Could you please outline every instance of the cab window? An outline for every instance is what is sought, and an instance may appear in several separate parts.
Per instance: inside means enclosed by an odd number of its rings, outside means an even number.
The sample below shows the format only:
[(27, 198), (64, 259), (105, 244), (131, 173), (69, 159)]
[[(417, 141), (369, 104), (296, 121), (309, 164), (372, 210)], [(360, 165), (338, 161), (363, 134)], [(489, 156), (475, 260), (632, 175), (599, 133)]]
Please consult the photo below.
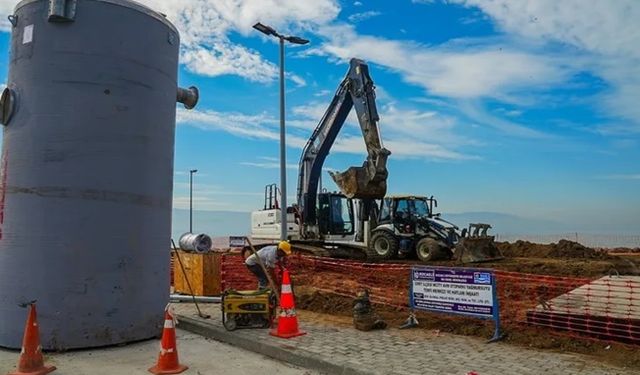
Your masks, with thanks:
[(379, 222), (390, 221), (391, 219), (391, 200), (387, 198), (383, 200), (379, 218)]
[(333, 196), (331, 199), (331, 234), (349, 234), (353, 233), (353, 224), (352, 201), (346, 198), (339, 196)]
[(409, 205), (409, 201), (405, 199), (401, 199), (396, 202), (395, 217), (398, 219), (407, 219), (409, 218), (411, 214)]

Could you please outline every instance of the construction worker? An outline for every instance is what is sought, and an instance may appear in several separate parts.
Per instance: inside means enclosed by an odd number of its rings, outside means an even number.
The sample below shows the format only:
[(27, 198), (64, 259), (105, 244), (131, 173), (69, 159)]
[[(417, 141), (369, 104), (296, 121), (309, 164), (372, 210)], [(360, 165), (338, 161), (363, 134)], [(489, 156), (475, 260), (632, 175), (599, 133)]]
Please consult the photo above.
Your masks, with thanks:
[(247, 267), (258, 279), (259, 285), (259, 289), (265, 289), (268, 284), (268, 280), (267, 275), (257, 259), (256, 255), (259, 257), (266, 269), (266, 271), (272, 274), (277, 264), (282, 258), (291, 254), (291, 246), (288, 241), (280, 241), (278, 245), (267, 246), (261, 249), (255, 254), (253, 254), (246, 259), (245, 263)]

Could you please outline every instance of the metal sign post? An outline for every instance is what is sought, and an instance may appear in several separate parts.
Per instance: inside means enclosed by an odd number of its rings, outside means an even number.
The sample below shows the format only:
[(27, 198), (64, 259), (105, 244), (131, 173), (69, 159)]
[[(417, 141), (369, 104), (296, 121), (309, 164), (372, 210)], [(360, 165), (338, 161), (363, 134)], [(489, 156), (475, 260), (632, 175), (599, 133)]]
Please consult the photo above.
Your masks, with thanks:
[(499, 304), (497, 296), (496, 279), (493, 270), (484, 269), (413, 266), (411, 271), (410, 296), (410, 308), (428, 311), (469, 316), (481, 319), (492, 319), (495, 323), (494, 335), (488, 342), (494, 342), (503, 338), (500, 328)]

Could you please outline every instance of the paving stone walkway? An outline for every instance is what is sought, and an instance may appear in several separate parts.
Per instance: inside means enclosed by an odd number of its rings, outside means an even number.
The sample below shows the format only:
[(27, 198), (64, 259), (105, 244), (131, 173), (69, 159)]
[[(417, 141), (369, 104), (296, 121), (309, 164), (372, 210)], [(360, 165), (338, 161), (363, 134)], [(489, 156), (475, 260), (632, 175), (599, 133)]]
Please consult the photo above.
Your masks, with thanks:
[(297, 365), (304, 365), (306, 358), (309, 367), (327, 373), (356, 374), (415, 374), (464, 375), (471, 371), (484, 375), (516, 374), (521, 375), (558, 374), (567, 375), (624, 375), (638, 374), (638, 370), (619, 368), (598, 362), (587, 356), (526, 349), (502, 343), (487, 344), (484, 340), (478, 338), (452, 335), (422, 335), (413, 338), (410, 330), (389, 329), (381, 331), (363, 332), (347, 327), (339, 327), (305, 321), (299, 324), (309, 334), (288, 340), (280, 339), (269, 335), (266, 329), (247, 329), (228, 332), (222, 327), (220, 308), (218, 304), (204, 306), (203, 312), (211, 315), (211, 319), (200, 319), (195, 313), (195, 308), (190, 304), (173, 305), (183, 322), (181, 328), (193, 331), (283, 360), (287, 360)]

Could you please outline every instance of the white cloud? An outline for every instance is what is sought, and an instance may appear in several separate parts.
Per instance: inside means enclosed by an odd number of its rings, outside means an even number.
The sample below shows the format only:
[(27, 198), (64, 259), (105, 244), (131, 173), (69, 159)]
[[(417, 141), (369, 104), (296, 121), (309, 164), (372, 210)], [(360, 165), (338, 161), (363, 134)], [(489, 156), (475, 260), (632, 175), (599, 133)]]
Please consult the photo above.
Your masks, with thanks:
[(193, 73), (210, 76), (216, 76), (226, 74), (231, 74), (238, 75), (253, 81), (264, 82), (270, 82), (278, 75), (278, 68), (273, 64), (264, 60), (258, 53), (250, 50), (242, 46), (233, 44), (227, 41), (216, 41), (207, 46), (201, 45), (195, 48), (187, 47), (182, 51), (181, 62), (185, 64)]
[[(425, 111), (410, 107), (399, 107), (393, 102), (393, 98), (387, 96), (387, 100), (378, 100), (380, 119), (380, 130), (384, 145), (393, 152), (393, 158), (408, 158), (438, 160), (453, 160), (476, 159), (476, 156), (464, 154), (453, 150), (462, 146), (479, 145), (476, 141), (458, 134), (457, 129), (460, 125), (455, 118), (433, 111)], [(352, 110), (340, 135), (336, 140), (331, 152), (353, 153), (366, 155), (366, 149), (356, 115), (355, 110)], [(326, 111), (326, 104), (315, 102), (311, 102), (305, 105), (295, 107), (291, 110), (296, 119), (287, 122), (311, 129), (315, 127)]]
[(617, 123), (611, 133), (628, 132), (640, 132), (640, 108), (637, 104), (640, 100), (640, 32), (638, 24), (640, 17), (640, 3), (636, 0), (598, 1), (566, 0), (562, 1), (548, 0), (529, 1), (525, 0), (453, 0), (469, 7), (476, 7), (493, 19), (505, 32), (519, 37), (544, 43), (560, 43), (568, 53), (567, 58), (572, 58), (571, 47), (587, 54), (585, 62), (588, 69), (605, 80), (610, 86), (597, 101), (605, 113), (628, 122), (625, 124)]
[(328, 107), (328, 103), (311, 102), (304, 105), (295, 106), (291, 109), (292, 113), (298, 117), (315, 121), (317, 124), (323, 116)]
[[(478, 159), (478, 157), (464, 154), (448, 149), (441, 145), (408, 138), (392, 138), (384, 141), (384, 146), (392, 152), (392, 159), (419, 159), (435, 161), (453, 161)], [(354, 153), (366, 155), (366, 148), (362, 136), (342, 136), (336, 140), (332, 152)]]
[(469, 118), (469, 119), (501, 131), (502, 133), (518, 137), (540, 139), (547, 138), (551, 138), (552, 136), (537, 130), (532, 129), (521, 124), (490, 114), (486, 109), (476, 101), (468, 100), (462, 100), (457, 102), (457, 108)]
[(629, 56), (640, 57), (640, 30), (637, 23), (640, 18), (640, 7), (636, 0), (597, 1), (567, 0), (560, 1), (551, 0), (452, 0), (468, 6), (477, 7), (494, 19), (507, 32), (530, 38), (538, 38), (542, 40), (554, 40), (569, 44), (590, 51), (608, 55)]
[[(165, 0), (138, 0), (158, 11), (165, 13), (181, 32), (182, 42), (181, 57), (182, 61), (188, 69), (198, 74), (213, 76), (228, 74), (238, 75), (253, 81), (268, 82), (277, 78), (277, 67), (272, 63), (265, 60), (259, 53), (234, 42), (227, 36), (234, 31), (246, 37), (257, 32), (251, 28), (256, 22), (263, 21), (285, 33), (291, 30), (309, 30), (315, 25), (324, 24), (334, 19), (341, 9), (335, 0), (196, 0), (185, 1)], [(286, 76), (299, 86), (304, 86), (304, 79), (294, 74)]]
[[(358, 35), (353, 27), (345, 25), (324, 27), (321, 32), (327, 37), (327, 41), (319, 47), (308, 51), (312, 54), (327, 55), (340, 61), (348, 60), (352, 56), (358, 56), (370, 62), (387, 68), (400, 74), (405, 81), (424, 88), (427, 96), (438, 96), (455, 102), (454, 111), (480, 124), (491, 127), (509, 135), (521, 137), (539, 138), (545, 135), (524, 125), (520, 124), (491, 115), (483, 108), (480, 100), (485, 98), (516, 103), (524, 101), (521, 96), (528, 98), (556, 84), (561, 84), (568, 80), (576, 68), (558, 57), (539, 55), (519, 50), (500, 40), (457, 40), (438, 46), (427, 46), (407, 41), (393, 40), (367, 35)], [(400, 124), (403, 117), (399, 116)]]
[(358, 1), (355, 1), (353, 5), (356, 6), (361, 6), (363, 5), (362, 2)]
[[(478, 142), (458, 134), (459, 124), (454, 118), (430, 111), (422, 111), (410, 108), (399, 109), (392, 103), (380, 107), (380, 126), (384, 145), (393, 152), (393, 158), (404, 158), (438, 160), (461, 160), (478, 159), (478, 157), (457, 151), (462, 146), (481, 146)], [(198, 127), (206, 130), (223, 131), (240, 137), (279, 142), (279, 120), (264, 113), (253, 115), (205, 110), (195, 110), (189, 111), (178, 109), (178, 123)], [(288, 131), (287, 145), (301, 150), (326, 109), (326, 104), (312, 102), (306, 105), (294, 107), (292, 111), (292, 118), (287, 120)], [(366, 149), (353, 109), (331, 152), (366, 155)], [(265, 168), (279, 168), (279, 160), (271, 158), (263, 157), (261, 161), (255, 162), (249, 161), (241, 163), (242, 165)], [(288, 168), (297, 168), (297, 165), (288, 165)]]
[(565, 81), (569, 76), (571, 71), (561, 60), (551, 57), (524, 52), (506, 45), (502, 46), (493, 44), (489, 45), (480, 41), (456, 41), (438, 46), (426, 46), (408, 41), (393, 40), (380, 37), (357, 34), (351, 26), (342, 25), (325, 27), (320, 31), (329, 39), (323, 45), (308, 52), (332, 56), (342, 60), (347, 60), (353, 56), (358, 56), (368, 61), (382, 65), (401, 74), (407, 82), (424, 87), (427, 94), (455, 98), (479, 98), (483, 97), (500, 98), (521, 90), (532, 90)]
[(508, 116), (509, 117), (518, 117), (522, 115), (524, 111), (520, 110), (516, 110), (504, 108), (500, 107), (500, 108), (495, 109), (495, 112), (499, 114)]
[[(281, 166), (279, 161), (271, 161), (267, 162), (241, 162), (240, 165), (260, 168), (267, 169), (280, 169)], [(291, 163), (287, 163), (286, 166), (287, 169), (296, 170), (298, 169), (298, 164)]]
[[(193, 110), (189, 111), (178, 108), (177, 115), (177, 123), (194, 126), (206, 130), (214, 130), (223, 131), (244, 138), (266, 140), (279, 142), (280, 136), (277, 127), (280, 121), (264, 113), (255, 115), (249, 115), (231, 112), (221, 112), (210, 110)], [(301, 148), (306, 144), (306, 140), (298, 136), (287, 134), (287, 146)]]
[(318, 92), (314, 93), (314, 96), (317, 97), (327, 96), (327, 95), (331, 94), (331, 91), (326, 89), (322, 89), (324, 90), (319, 90)]
[[(255, 191), (241, 191), (222, 186), (204, 183), (199, 180), (195, 180), (193, 186), (193, 202), (195, 207), (199, 210), (237, 210), (237, 202), (233, 201), (238, 199), (233, 197), (242, 197), (240, 201), (246, 201), (254, 197), (262, 197), (263, 193)], [(189, 192), (190, 184), (187, 182), (180, 182), (181, 178), (179, 181), (174, 180), (174, 193), (173, 204), (174, 208), (189, 209)]]
[(7, 17), (12, 14), (16, 5), (19, 2), (15, 0), (0, 0), (0, 31), (7, 31), (7, 32), (11, 30), (11, 25)]
[(381, 15), (382, 13), (378, 11), (364, 11), (366, 12), (355, 13), (349, 16), (348, 19), (351, 22), (355, 23), (363, 21)]
[[(559, 2), (552, 0), (531, 1), (523, 0), (453, 0), (472, 9), (474, 16), (492, 20), (506, 32), (503, 36), (453, 40), (437, 45), (428, 45), (370, 35), (359, 35), (352, 26), (334, 23), (320, 28), (320, 32), (327, 40), (319, 47), (315, 47), (307, 53), (323, 55), (342, 61), (355, 55), (399, 73), (406, 82), (425, 88), (426, 95), (471, 102), (481, 107), (483, 98), (520, 106), (540, 105), (547, 100), (564, 100), (554, 96), (553, 89), (570, 88), (579, 73), (587, 73), (603, 79), (605, 84), (602, 94), (585, 104), (594, 106), (613, 119), (611, 128), (603, 127), (600, 132), (614, 134), (640, 132), (640, 96), (640, 29), (636, 26), (640, 15), (640, 4), (633, 0), (595, 3), (573, 0)], [(508, 129), (512, 135), (539, 137), (540, 134), (512, 121), (499, 119), (509, 114), (489, 117), (486, 110), (480, 107), (483, 118), (496, 121), (477, 122), (499, 129)]]
[(288, 72), (287, 77), (297, 85), (297, 87), (303, 87), (307, 85), (306, 81), (301, 77), (295, 74), (289, 73)]

